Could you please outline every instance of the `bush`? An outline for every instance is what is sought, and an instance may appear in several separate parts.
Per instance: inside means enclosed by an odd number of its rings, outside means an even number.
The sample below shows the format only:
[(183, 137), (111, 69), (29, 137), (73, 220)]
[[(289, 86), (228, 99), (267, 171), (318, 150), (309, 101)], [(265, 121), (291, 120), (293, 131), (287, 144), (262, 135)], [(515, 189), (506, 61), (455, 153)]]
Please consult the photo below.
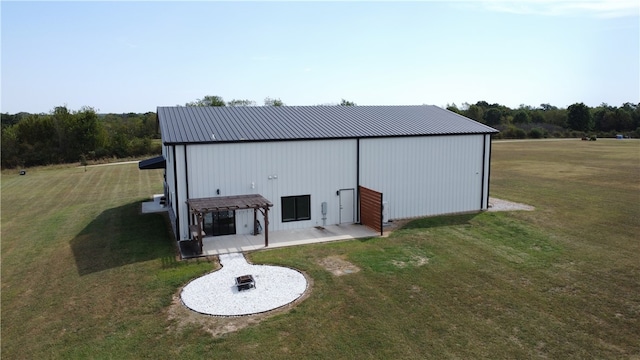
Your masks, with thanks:
[(129, 148), (130, 155), (134, 156), (138, 156), (147, 154), (149, 152), (151, 145), (151, 140), (147, 138), (139, 139), (141, 138), (135, 138), (131, 140)]
[(546, 137), (547, 137), (546, 131), (545, 131), (542, 129), (538, 128), (534, 128), (528, 133), (528, 137), (531, 138), (536, 139), (540, 139)]
[(581, 138), (585, 136), (586, 135), (582, 132), (578, 131), (571, 131), (568, 133), (568, 137), (573, 138)]
[(560, 138), (564, 137), (564, 134), (562, 132), (558, 131), (555, 131), (551, 133), (551, 137), (556, 138)]

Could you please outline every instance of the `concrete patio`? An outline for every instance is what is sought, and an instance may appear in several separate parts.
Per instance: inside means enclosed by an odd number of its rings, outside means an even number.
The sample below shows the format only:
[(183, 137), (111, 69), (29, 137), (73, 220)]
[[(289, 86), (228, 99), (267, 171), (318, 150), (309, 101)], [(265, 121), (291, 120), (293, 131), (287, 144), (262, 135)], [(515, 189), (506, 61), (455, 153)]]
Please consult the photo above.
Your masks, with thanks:
[(164, 212), (168, 211), (168, 207), (161, 203), (161, 198), (165, 195), (161, 194), (154, 194), (151, 201), (142, 202), (141, 213), (145, 214), (154, 213)]
[[(269, 231), (269, 245), (265, 248), (264, 232), (257, 235), (243, 235), (209, 236), (203, 238), (203, 254), (197, 254), (196, 241), (179, 241), (179, 246), (182, 258), (186, 258), (235, 253), (291, 246), (372, 237), (381, 236), (379, 233), (368, 227), (357, 224), (343, 224), (292, 230), (276, 231)], [(163, 212), (169, 209), (160, 203), (162, 194), (153, 195), (153, 200), (142, 203), (141, 213), (150, 213)]]
[(269, 231), (269, 246), (265, 247), (264, 233), (256, 235), (231, 235), (211, 237), (205, 237), (203, 240), (203, 256), (225, 254), (283, 247), (335, 241), (342, 240), (346, 240), (379, 236), (380, 234), (365, 226), (357, 224), (343, 224), (322, 227), (280, 231)]

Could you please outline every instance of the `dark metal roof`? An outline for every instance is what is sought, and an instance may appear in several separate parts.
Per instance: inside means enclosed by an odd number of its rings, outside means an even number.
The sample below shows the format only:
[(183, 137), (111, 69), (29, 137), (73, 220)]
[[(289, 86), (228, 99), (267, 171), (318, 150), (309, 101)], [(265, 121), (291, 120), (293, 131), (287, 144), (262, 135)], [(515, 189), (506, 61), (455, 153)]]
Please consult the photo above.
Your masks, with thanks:
[(162, 155), (156, 157), (140, 161), (138, 165), (140, 170), (157, 169), (162, 169), (166, 167), (166, 162), (163, 156)]
[(385, 137), (463, 134), (485, 134), (498, 132), (497, 130), (455, 113), (435, 106), (423, 105), (419, 106), (284, 106), (280, 107), (266, 106), (232, 107), (157, 107), (163, 143), (169, 144), (290, 140)]

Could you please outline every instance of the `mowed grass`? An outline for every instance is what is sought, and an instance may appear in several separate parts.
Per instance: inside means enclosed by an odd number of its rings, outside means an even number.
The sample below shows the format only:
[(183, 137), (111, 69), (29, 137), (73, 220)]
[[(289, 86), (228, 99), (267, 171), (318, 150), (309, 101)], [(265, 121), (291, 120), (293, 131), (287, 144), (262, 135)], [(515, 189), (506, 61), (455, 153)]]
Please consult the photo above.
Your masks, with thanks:
[[(414, 220), (388, 237), (269, 250), (250, 254), (251, 261), (292, 266), (305, 272), (314, 280), (311, 295), (294, 309), (216, 339), (196, 325), (177, 330), (167, 313), (172, 297), (182, 284), (215, 267), (210, 262), (175, 262), (173, 245), (163, 215), (139, 215), (140, 201), (161, 190), (161, 171), (139, 171), (134, 164), (83, 169), (58, 167), (29, 170), (26, 176), (2, 172), (2, 358), (15, 358), (297, 358), (347, 359), (352, 358), (640, 358), (640, 141), (600, 141), (594, 142), (569, 141), (547, 142), (495, 142), (492, 148), (491, 195), (536, 206), (534, 212), (482, 213)], [(359, 272), (336, 277), (318, 263), (327, 256), (340, 256), (361, 268)]]
[(211, 269), (206, 262), (183, 264), (176, 261), (165, 218), (158, 214), (140, 215), (141, 200), (148, 200), (152, 193), (162, 193), (162, 173), (158, 171), (139, 171), (135, 164), (83, 168), (58, 166), (28, 169), (26, 176), (19, 176), (16, 171), (3, 171), (2, 176), (2, 318), (2, 359), (83, 358), (132, 358), (144, 354), (161, 358), (174, 351), (167, 348), (166, 319), (163, 313), (177, 287), (189, 279)]

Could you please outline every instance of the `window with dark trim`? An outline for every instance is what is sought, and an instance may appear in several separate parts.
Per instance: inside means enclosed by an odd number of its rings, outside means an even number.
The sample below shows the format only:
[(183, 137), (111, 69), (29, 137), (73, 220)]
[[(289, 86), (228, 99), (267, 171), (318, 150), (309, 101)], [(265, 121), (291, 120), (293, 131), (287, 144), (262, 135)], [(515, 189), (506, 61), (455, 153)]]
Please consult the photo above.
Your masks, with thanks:
[(300, 196), (290, 196), (281, 198), (282, 212), (282, 222), (286, 222), (307, 220), (311, 220), (310, 201), (310, 195), (304, 195)]

